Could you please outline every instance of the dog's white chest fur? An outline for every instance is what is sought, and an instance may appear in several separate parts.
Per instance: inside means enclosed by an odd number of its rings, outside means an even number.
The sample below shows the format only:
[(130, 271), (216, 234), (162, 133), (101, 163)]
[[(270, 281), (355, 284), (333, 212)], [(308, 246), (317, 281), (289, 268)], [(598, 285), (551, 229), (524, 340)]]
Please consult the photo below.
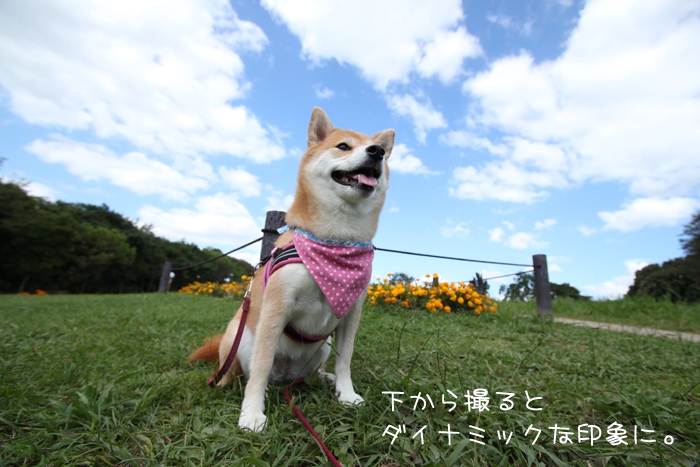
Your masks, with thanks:
[[(275, 281), (277, 290), (284, 290), (284, 301), (290, 304), (283, 316), (281, 322), (291, 324), (294, 329), (307, 335), (321, 336), (331, 334), (345, 317), (337, 319), (330, 304), (311, 275), (303, 264), (289, 264), (279, 269), (271, 276), (270, 281)], [(281, 335), (276, 345), (273, 365), (268, 378), (269, 384), (293, 380), (299, 377), (304, 377), (318, 369), (327, 358), (330, 351), (330, 337), (322, 342), (311, 344), (301, 344), (293, 341), (284, 335)], [(245, 374), (250, 374), (250, 366), (252, 362), (252, 345), (241, 345), (241, 362)], [(243, 339), (253, 342), (254, 332), (247, 326)], [(359, 300), (364, 300), (364, 295)]]

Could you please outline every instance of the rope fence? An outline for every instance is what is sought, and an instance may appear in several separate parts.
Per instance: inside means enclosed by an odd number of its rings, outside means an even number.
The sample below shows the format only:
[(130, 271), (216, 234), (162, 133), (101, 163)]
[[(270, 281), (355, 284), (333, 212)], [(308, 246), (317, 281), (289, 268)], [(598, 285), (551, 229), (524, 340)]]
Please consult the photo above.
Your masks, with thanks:
[[(412, 252), (374, 247), (375, 251), (394, 253), (414, 256), (476, 263), (523, 267), (532, 268), (524, 271), (492, 277), (484, 279), (486, 281), (530, 273), (534, 273), (535, 291), (538, 312), (539, 316), (552, 316), (551, 290), (548, 275), (546, 255), (533, 255), (533, 264), (527, 264), (502, 262), (453, 257)], [(279, 211), (268, 211), (265, 226), (262, 230), (263, 236), (246, 244), (215, 257), (191, 265), (173, 268), (170, 261), (165, 262), (159, 288), (159, 292), (163, 293), (167, 292), (171, 272), (180, 271), (205, 264), (216, 260), (261, 241), (262, 245), (260, 257), (261, 261), (269, 255), (278, 236), (277, 230), (284, 225), (284, 217), (286, 213)]]
[(258, 242), (263, 240), (263, 236), (237, 248), (225, 253), (223, 253), (217, 256), (200, 262), (192, 265), (174, 268), (171, 268), (171, 271), (176, 271), (185, 270), (194, 267), (202, 265), (219, 259), (232, 253), (247, 247)]
[(434, 255), (419, 253), (396, 250), (387, 249), (375, 247), (374, 249), (377, 251), (396, 253), (410, 255), (441, 259), (469, 262), (481, 263), (488, 264), (503, 265), (524, 267), (528, 267), (533, 266), (528, 264), (510, 263), (471, 259), (451, 257)]
[(509, 274), (492, 277), (487, 278), (483, 279), (485, 281), (499, 279), (501, 278), (515, 276), (534, 272), (534, 269), (530, 269), (530, 270)]

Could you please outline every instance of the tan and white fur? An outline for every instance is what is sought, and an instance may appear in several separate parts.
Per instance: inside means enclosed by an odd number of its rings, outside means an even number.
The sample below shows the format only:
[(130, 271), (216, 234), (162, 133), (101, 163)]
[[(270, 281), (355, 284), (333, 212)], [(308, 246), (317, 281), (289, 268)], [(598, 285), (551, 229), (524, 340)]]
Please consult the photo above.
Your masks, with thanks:
[[(236, 375), (245, 374), (247, 382), (238, 425), (246, 430), (259, 431), (265, 427), (264, 400), (267, 384), (292, 380), (317, 372), (323, 377), (335, 381), (335, 393), (342, 404), (360, 404), (364, 399), (354, 391), (350, 367), (354, 344), (366, 291), (355, 302), (348, 313), (338, 320), (321, 290), (302, 263), (284, 265), (271, 276), (263, 295), (261, 286), (262, 268), (255, 272), (251, 294), (251, 307), (237, 355), (230, 370), (217, 385), (228, 385)], [(375, 235), (389, 180), (388, 159), (393, 148), (395, 132), (391, 129), (369, 136), (352, 131), (335, 128), (323, 110), (314, 107), (308, 131), (308, 149), (301, 159), (295, 198), (285, 218), (287, 225), (304, 229), (319, 238), (346, 241), (370, 242)], [(221, 365), (227, 357), (238, 329), (242, 312), (240, 308), (229, 324), (224, 335), (213, 338), (190, 356), (187, 360), (212, 359), (217, 352)], [(299, 344), (283, 335), (283, 329), (290, 323), (296, 329), (308, 335), (327, 335), (335, 331), (336, 345), (335, 375), (328, 375), (321, 370), (331, 351), (331, 339), (313, 344)], [(275, 245), (280, 248), (292, 242), (293, 233), (289, 231), (281, 235)], [(357, 176), (358, 172), (366, 173), (369, 166), (375, 168), (366, 176)], [(377, 145), (383, 149), (383, 157), (378, 157)]]

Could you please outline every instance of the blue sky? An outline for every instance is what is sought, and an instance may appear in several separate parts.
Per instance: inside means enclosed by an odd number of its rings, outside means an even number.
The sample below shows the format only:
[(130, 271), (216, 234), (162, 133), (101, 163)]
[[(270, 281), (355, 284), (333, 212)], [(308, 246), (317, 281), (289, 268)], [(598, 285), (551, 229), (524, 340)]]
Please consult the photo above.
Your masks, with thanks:
[[(336, 126), (373, 134), (389, 127), (397, 131), (390, 187), (375, 243), (378, 247), (505, 262), (530, 263), (533, 254), (547, 254), (552, 282), (567, 282), (595, 297), (614, 298), (625, 293), (637, 268), (683, 255), (678, 242), (683, 226), (700, 207), (700, 1), (660, 0), (417, 1), (239, 0), (170, 0), (142, 2), (78, 2), (5, 0), (0, 5), (0, 144), (3, 178), (27, 181), (30, 193), (54, 200), (101, 204), (153, 228), (160, 236), (228, 250), (257, 237), (268, 209), (286, 210), (293, 198), (299, 159), (305, 148), (308, 122), (313, 106), (322, 106)], [(435, 271), (449, 281), (470, 280), (477, 271), (488, 277), (517, 272), (518, 268), (424, 259), (379, 252), (374, 260), (375, 275), (401, 271), (417, 277)], [(241, 252), (239, 257), (255, 262), (258, 246)], [(507, 278), (492, 282), (492, 291), (511, 280)]]

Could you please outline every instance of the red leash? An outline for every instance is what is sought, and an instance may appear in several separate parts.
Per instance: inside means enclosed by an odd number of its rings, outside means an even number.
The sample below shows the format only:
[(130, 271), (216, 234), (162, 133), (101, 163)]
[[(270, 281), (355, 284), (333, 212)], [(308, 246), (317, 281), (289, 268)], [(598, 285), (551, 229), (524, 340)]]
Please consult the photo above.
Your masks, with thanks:
[[(246, 321), (250, 308), (250, 299), (249, 294), (252, 287), (252, 279), (248, 291), (245, 295), (242, 311), (242, 315), (234, 342), (226, 360), (219, 370), (215, 371), (208, 380), (207, 384), (212, 387), (218, 383), (229, 370), (235, 358), (244, 330)], [(292, 404), (292, 410), (306, 428), (318, 443), (331, 464), (335, 467), (343, 467), (326, 446), (308, 421), (297, 407)], [(305, 380), (303, 377), (294, 381), (287, 386), (285, 390), (285, 398), (288, 405), (291, 405), (291, 398), (289, 394), (289, 388)]]
[(292, 410), (295, 414), (321, 447), (329, 461), (334, 467), (343, 467), (334, 456), (324, 443), (308, 421), (297, 407), (291, 404), (291, 398), (289, 392), (291, 387), (305, 380), (303, 377), (297, 379), (288, 385), (285, 390), (285, 398), (288, 405), (292, 405)]
[[(243, 311), (236, 337), (231, 350), (226, 360), (219, 370), (213, 373), (207, 382), (208, 386), (215, 386), (229, 370), (237, 352), (242, 336), (250, 306), (250, 298), (246, 297), (243, 304)], [(288, 385), (285, 390), (285, 398), (288, 405), (292, 405), (292, 412), (296, 415), (320, 446), (331, 464), (335, 467), (343, 467), (327, 447), (308, 421), (297, 407), (291, 404), (291, 397), (289, 393), (292, 386), (304, 381), (303, 377), (297, 379)]]
[(219, 370), (213, 373), (208, 380), (207, 384), (212, 387), (218, 383), (229, 370), (233, 362), (240, 344), (245, 326), (246, 319), (250, 309), (250, 299), (247, 292), (243, 304), (242, 315), (234, 342), (227, 358)]

